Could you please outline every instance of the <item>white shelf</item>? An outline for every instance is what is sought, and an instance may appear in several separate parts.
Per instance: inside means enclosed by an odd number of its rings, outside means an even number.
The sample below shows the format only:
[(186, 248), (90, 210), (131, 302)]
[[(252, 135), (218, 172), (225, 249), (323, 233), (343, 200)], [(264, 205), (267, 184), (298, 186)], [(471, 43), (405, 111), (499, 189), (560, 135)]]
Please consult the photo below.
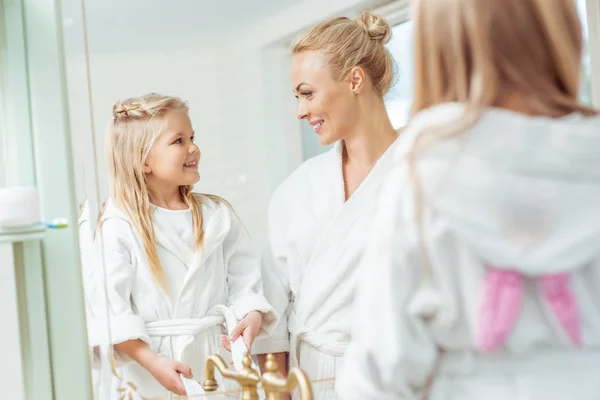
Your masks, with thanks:
[(45, 225), (34, 225), (32, 226), (16, 228), (0, 228), (0, 243), (8, 243), (21, 242), (42, 239), (45, 233), (46, 229)]

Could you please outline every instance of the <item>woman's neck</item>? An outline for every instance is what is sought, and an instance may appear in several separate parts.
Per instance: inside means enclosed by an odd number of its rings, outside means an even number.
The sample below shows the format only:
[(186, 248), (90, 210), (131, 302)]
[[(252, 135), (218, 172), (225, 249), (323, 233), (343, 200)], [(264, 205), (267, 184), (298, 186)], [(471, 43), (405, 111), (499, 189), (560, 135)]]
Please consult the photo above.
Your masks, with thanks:
[(358, 124), (347, 138), (344, 139), (344, 146), (345, 158), (347, 163), (364, 167), (372, 167), (398, 137), (398, 132), (393, 128), (382, 99), (376, 99), (368, 106), (368, 112), (361, 113), (361, 117)]

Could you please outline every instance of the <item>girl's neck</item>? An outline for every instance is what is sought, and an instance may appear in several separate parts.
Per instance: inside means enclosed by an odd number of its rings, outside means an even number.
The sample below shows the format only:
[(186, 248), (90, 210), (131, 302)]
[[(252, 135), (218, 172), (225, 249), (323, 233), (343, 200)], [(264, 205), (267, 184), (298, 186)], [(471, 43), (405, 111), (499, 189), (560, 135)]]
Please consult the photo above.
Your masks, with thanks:
[(167, 190), (165, 189), (159, 190), (155, 190), (159, 188), (152, 188), (152, 193), (151, 200), (152, 204), (161, 208), (172, 210), (184, 210), (189, 208), (182, 197), (179, 187), (174, 188), (176, 189), (171, 188)]

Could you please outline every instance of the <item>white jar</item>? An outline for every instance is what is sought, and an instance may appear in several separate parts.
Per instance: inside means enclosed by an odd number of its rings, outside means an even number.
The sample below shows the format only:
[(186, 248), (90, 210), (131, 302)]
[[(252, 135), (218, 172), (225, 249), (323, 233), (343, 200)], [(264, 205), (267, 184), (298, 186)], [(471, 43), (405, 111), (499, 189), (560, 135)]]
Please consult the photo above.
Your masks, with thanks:
[(40, 223), (40, 212), (39, 197), (37, 188), (33, 187), (13, 187), (9, 188), (0, 188), (0, 228), (15, 228), (29, 226)]

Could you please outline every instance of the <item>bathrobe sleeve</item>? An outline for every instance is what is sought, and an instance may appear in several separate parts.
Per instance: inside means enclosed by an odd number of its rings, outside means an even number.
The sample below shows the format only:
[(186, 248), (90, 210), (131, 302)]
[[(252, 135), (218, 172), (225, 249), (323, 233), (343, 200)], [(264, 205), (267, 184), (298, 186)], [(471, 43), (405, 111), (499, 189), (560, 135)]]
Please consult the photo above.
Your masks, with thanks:
[(409, 230), (414, 232), (414, 221), (402, 217), (401, 209), (405, 207), (400, 194), (407, 189), (398, 176), (389, 176), (388, 185), (392, 189), (382, 192), (379, 210), (374, 222), (373, 229), (361, 267), (362, 277), (354, 307), (352, 336), (353, 340), (346, 355), (346, 361), (335, 386), (342, 400), (376, 399), (383, 400), (420, 399), (427, 382), (434, 369), (438, 355), (437, 347), (424, 320), (420, 315), (417, 292), (422, 292), (422, 278), (417, 242), (413, 234), (406, 234)]
[(287, 211), (289, 204), (284, 197), (285, 190), (281, 186), (274, 194), (269, 206), (268, 215), (268, 232), (262, 258), (262, 276), (265, 295), (280, 317), (279, 321), (273, 332), (271, 337), (255, 341), (253, 350), (257, 354), (289, 352), (290, 344), (288, 325), (288, 308), (291, 302), (291, 292), (289, 282), (289, 274), (286, 249), (287, 228), (289, 224), (289, 215)]
[[(103, 288), (102, 282), (106, 283), (106, 290), (94, 290), (94, 299), (91, 299), (92, 306), (96, 309), (94, 313), (97, 319), (97, 324), (90, 335), (93, 346), (115, 345), (130, 340), (139, 339), (150, 345), (151, 341), (145, 327), (145, 322), (141, 317), (135, 314), (132, 308), (131, 296), (136, 274), (132, 264), (133, 242), (132, 229), (128, 222), (120, 219), (108, 219), (102, 223), (102, 239), (97, 235), (94, 245), (94, 273), (95, 287)], [(107, 336), (106, 321), (103, 316), (108, 314), (110, 326), (110, 336)]]
[(233, 311), (238, 321), (251, 311), (260, 311), (263, 315), (263, 321), (259, 337), (270, 335), (280, 318), (263, 294), (259, 257), (252, 244), (246, 230), (237, 217), (232, 215), (230, 230), (223, 243), (225, 264), (227, 267), (228, 305)]

